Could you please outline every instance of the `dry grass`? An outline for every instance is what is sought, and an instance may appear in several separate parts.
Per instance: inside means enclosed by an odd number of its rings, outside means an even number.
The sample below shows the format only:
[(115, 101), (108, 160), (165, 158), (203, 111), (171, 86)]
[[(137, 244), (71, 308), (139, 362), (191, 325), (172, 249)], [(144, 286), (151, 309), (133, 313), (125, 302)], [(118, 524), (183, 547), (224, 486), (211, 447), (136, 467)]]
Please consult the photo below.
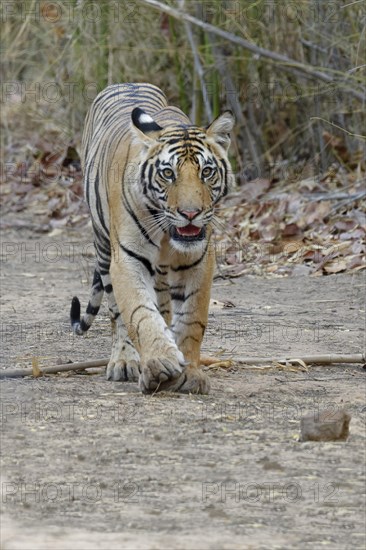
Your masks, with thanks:
[[(360, 90), (364, 76), (365, 34), (363, 30), (363, 2), (323, 1), (225, 1), (196, 2), (188, 1), (183, 5), (186, 12), (269, 50), (284, 54), (297, 61), (311, 65), (334, 77), (334, 83), (330, 84), (307, 78), (257, 56), (236, 45), (191, 26), (199, 58), (204, 71), (204, 82), (212, 110), (215, 115), (223, 108), (233, 107), (241, 112), (234, 144), (234, 162), (240, 183), (262, 174), (270, 166), (286, 159), (289, 163), (311, 162), (319, 172), (336, 159), (333, 149), (324, 141), (323, 130), (339, 136), (342, 132), (329, 123), (347, 129), (346, 145), (353, 153), (365, 143), (351, 134), (361, 134), (365, 124), (362, 104), (344, 91), (347, 86)], [(5, 55), (2, 69), (5, 136), (2, 143), (8, 163), (32, 153), (45, 141), (56, 147), (72, 141), (78, 144), (86, 111), (97, 92), (110, 83), (126, 81), (150, 81), (164, 89), (170, 100), (189, 112), (196, 123), (207, 123), (202, 96), (202, 86), (195, 69), (193, 55), (183, 23), (148, 7), (140, 0), (121, 0), (93, 3), (85, 0), (46, 2), (45, 1), (3, 3), (3, 40)], [(170, 5), (178, 8), (178, 3), (171, 1)]]

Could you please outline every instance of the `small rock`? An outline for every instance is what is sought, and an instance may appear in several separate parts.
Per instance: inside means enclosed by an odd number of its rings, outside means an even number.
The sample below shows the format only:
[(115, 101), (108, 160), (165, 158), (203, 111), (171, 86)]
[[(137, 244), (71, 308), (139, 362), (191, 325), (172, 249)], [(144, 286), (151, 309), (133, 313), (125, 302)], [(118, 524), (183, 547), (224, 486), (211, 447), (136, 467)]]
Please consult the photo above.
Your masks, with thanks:
[(333, 441), (340, 440), (344, 441), (348, 438), (349, 432), (349, 426), (351, 418), (350, 414), (344, 410), (335, 411), (332, 409), (327, 410), (327, 409), (318, 413), (314, 413), (302, 418), (300, 428), (301, 430), (300, 441)]
[(266, 470), (276, 470), (283, 471), (284, 469), (281, 464), (276, 461), (272, 461), (268, 460), (263, 462), (263, 469)]

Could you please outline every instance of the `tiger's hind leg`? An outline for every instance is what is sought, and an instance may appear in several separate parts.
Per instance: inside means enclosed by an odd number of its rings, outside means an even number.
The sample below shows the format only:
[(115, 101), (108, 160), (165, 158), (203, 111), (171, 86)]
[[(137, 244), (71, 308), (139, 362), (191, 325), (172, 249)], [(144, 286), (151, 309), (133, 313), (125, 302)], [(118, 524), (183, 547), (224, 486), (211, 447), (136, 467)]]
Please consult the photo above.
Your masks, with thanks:
[(112, 332), (112, 347), (110, 359), (107, 366), (106, 375), (107, 380), (120, 381), (138, 381), (140, 373), (140, 358), (128, 335), (127, 331), (124, 325), (115, 300), (109, 275), (103, 277), (103, 281), (105, 292), (107, 293)]

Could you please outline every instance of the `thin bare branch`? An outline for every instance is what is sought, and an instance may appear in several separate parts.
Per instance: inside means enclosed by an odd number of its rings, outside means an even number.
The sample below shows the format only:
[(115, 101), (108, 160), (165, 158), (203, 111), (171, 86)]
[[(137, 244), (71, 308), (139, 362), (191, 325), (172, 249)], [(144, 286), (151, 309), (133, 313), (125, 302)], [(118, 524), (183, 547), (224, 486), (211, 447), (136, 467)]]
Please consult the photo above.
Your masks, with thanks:
[(363, 102), (366, 102), (366, 97), (365, 93), (354, 89), (354, 83), (344, 83), (336, 80), (328, 74), (320, 71), (310, 65), (301, 63), (282, 54), (277, 53), (256, 45), (232, 33), (228, 32), (180, 10), (174, 8), (156, 0), (137, 0), (143, 4), (149, 6), (182, 21), (186, 21), (200, 27), (206, 31), (225, 39), (242, 47), (263, 58), (277, 63), (278, 68), (285, 68), (294, 72), (299, 72), (305, 76), (326, 82), (336, 84), (340, 86), (340, 92), (343, 83), (344, 90), (353, 97)]
[[(61, 372), (77, 371), (92, 368), (104, 367), (108, 364), (108, 360), (106, 357), (105, 359), (81, 362), (63, 364), (47, 367), (38, 367), (39, 372), (40, 370), (40, 375), (47, 374), (53, 374)], [(0, 371), (0, 379), (6, 378), (10, 378), (30, 376), (34, 374), (34, 368), (27, 368), (25, 369), (6, 369)]]
[(358, 134), (353, 133), (342, 127), (330, 121), (318, 116), (317, 116), (310, 117), (310, 120), (319, 120), (336, 128), (340, 130), (350, 136), (366, 141), (366, 135)]
[[(190, 24), (186, 21), (184, 21), (184, 25), (186, 34), (191, 48), (194, 62), (195, 69), (199, 79), (202, 93), (203, 100), (205, 107), (206, 115), (208, 123), (212, 121), (213, 115), (210, 102), (204, 77), (204, 70), (201, 63), (197, 47)], [(178, 0), (178, 4), (180, 8), (184, 8), (184, 0)]]
[[(246, 137), (246, 144), (250, 152), (253, 161), (257, 167), (261, 167), (261, 162), (259, 154), (257, 153), (255, 140), (252, 135), (248, 125), (242, 108), (236, 94), (231, 93), (226, 96), (236, 119), (243, 130)], [(218, 70), (227, 90), (234, 90), (235, 88), (233, 80), (225, 62), (224, 56), (218, 47), (213, 42), (212, 37), (209, 33), (209, 38), (216, 64)]]

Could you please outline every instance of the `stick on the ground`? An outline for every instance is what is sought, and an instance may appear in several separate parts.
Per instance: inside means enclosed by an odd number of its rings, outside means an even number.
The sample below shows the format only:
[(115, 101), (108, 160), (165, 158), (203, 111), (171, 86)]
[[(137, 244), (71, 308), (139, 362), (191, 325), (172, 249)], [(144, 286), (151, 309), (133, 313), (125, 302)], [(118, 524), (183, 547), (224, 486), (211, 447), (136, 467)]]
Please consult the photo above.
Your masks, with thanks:
[[(208, 365), (220, 362), (224, 360), (231, 360), (233, 364), (237, 363), (239, 364), (256, 365), (272, 363), (297, 363), (301, 361), (307, 364), (327, 365), (336, 364), (357, 364), (366, 363), (366, 356), (362, 353), (350, 355), (330, 355), (332, 354), (322, 355), (296, 356), (296, 355), (279, 358), (273, 357), (256, 357), (220, 358), (210, 357), (212, 358), (202, 357), (202, 364)], [(98, 360), (63, 364), (47, 367), (38, 367), (41, 374), (54, 374), (60, 372), (78, 371), (107, 366), (109, 359), (107, 358)], [(26, 369), (5, 369), (0, 371), (0, 379), (31, 376), (35, 373), (31, 367)]]
[[(84, 370), (90, 368), (105, 367), (108, 363), (109, 359), (105, 358), (105, 359), (90, 361), (71, 363), (56, 365), (48, 367), (38, 367), (42, 374), (54, 374), (59, 372), (63, 372)], [(27, 368), (25, 369), (6, 369), (0, 371), (0, 378), (9, 378), (18, 377), (33, 376), (33, 368)]]
[(294, 355), (277, 358), (273, 357), (245, 357), (233, 358), (233, 362), (241, 364), (259, 364), (275, 362), (280, 363), (297, 363), (301, 361), (307, 364), (327, 365), (334, 364), (340, 364), (344, 363), (351, 364), (366, 363), (366, 355), (359, 353), (361, 354), (343, 355), (334, 355), (330, 354), (318, 355)]

